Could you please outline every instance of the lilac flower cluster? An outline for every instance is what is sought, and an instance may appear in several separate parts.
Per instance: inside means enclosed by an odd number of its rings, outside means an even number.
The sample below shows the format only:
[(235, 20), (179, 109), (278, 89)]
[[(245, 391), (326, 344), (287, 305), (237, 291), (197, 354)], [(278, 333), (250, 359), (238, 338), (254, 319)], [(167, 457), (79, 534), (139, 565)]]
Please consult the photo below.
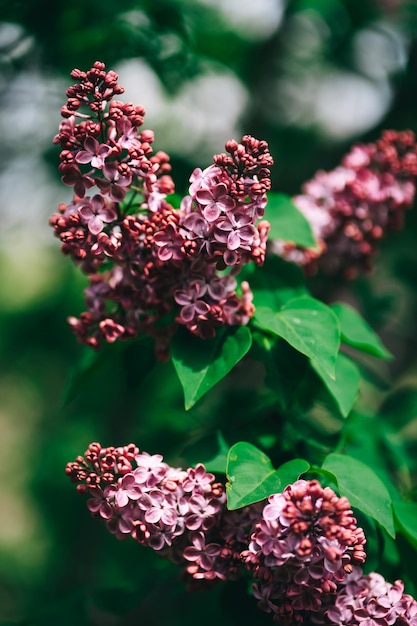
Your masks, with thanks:
[(249, 284), (243, 282), (238, 295), (236, 277), (244, 264), (253, 261), (260, 265), (264, 261), (269, 224), (262, 220), (270, 186), (270, 167), (273, 163), (267, 143), (246, 135), (239, 144), (233, 140), (226, 142), (226, 153), (214, 156), (214, 164), (203, 171), (196, 169), (191, 176), (189, 195), (183, 199), (180, 209), (174, 209), (166, 198), (174, 192), (168, 155), (161, 151), (153, 154), (153, 131), (141, 129), (145, 112), (142, 107), (113, 99), (123, 92), (115, 72), (106, 70), (103, 63), (97, 61), (89, 71), (72, 70), (71, 77), (78, 82), (67, 90), (68, 101), (61, 111), (64, 118), (54, 142), (61, 145), (60, 168), (63, 183), (74, 188), (72, 203), (60, 205), (58, 213), (52, 215), (50, 222), (62, 244), (62, 251), (73, 259), (89, 277), (86, 299), (87, 310), (79, 318), (71, 317), (69, 322), (81, 342), (97, 349), (102, 341), (112, 342), (146, 333), (155, 338), (157, 353), (162, 358), (166, 355), (169, 341), (178, 324), (186, 326), (192, 333), (204, 338), (214, 336), (216, 327), (223, 325), (246, 324), (254, 312)]
[(318, 268), (327, 273), (342, 273), (348, 278), (353, 278), (359, 270), (369, 270), (376, 245), (388, 230), (401, 228), (404, 211), (412, 206), (415, 198), (417, 170), (417, 145), (413, 131), (386, 130), (376, 143), (355, 145), (342, 161), (341, 165), (329, 172), (318, 171), (313, 179), (303, 185), (303, 194), (294, 197), (293, 201), (309, 222), (318, 244), (316, 249), (301, 249), (288, 242), (273, 241), (270, 250), (304, 267), (307, 273), (314, 273)]
[(305, 612), (319, 612), (324, 599), (336, 591), (337, 585), (345, 579), (346, 573), (352, 571), (352, 564), (362, 563), (365, 559), (364, 545), (365, 537), (362, 529), (358, 527), (347, 499), (338, 497), (330, 488), (324, 488), (316, 481), (299, 480), (280, 493), (270, 496), (252, 535), (248, 550), (242, 555), (255, 580), (253, 594), (259, 601), (258, 607), (273, 614), (276, 622), (283, 625), (302, 623)]
[(226, 580), (234, 580), (250, 572), (254, 580), (253, 593), (261, 610), (272, 612), (275, 622), (284, 626), (307, 622), (312, 616), (320, 624), (328, 624), (333, 614), (330, 609), (340, 594), (346, 594), (349, 587), (345, 581), (357, 580), (349, 576), (365, 558), (364, 548), (365, 538), (362, 529), (358, 527), (346, 498), (339, 498), (331, 489), (321, 487), (317, 481), (299, 480), (280, 493), (271, 495), (268, 500), (233, 511), (227, 510), (224, 484), (215, 482), (215, 477), (200, 464), (186, 470), (170, 467), (159, 454), (151, 455), (141, 451), (133, 444), (117, 448), (103, 448), (99, 443), (92, 443), (85, 454), (67, 465), (66, 471), (81, 493), (90, 495), (88, 507), (92, 514), (103, 519), (109, 531), (121, 540), (130, 537), (179, 565), (191, 590)]
[(340, 587), (336, 595), (315, 622), (322, 625), (337, 624), (341, 626), (417, 626), (417, 602), (408, 594), (404, 594), (404, 585), (402, 581), (398, 580), (393, 584), (386, 581), (383, 576), (374, 572), (364, 576), (360, 567), (355, 567)]
[(92, 496), (87, 503), (90, 513), (104, 520), (109, 531), (119, 539), (133, 538), (141, 544), (148, 546), (181, 566), (190, 586), (195, 587), (203, 581), (211, 581), (233, 579), (242, 574), (240, 552), (248, 542), (248, 532), (258, 514), (255, 507), (235, 512), (228, 511), (225, 507), (226, 496), (223, 484), (216, 482), (213, 474), (207, 472), (202, 464), (183, 470), (169, 466), (159, 454), (151, 455), (141, 452), (133, 444), (117, 448), (103, 448), (97, 443), (91, 443), (84, 456), (67, 465), (66, 471), (80, 492)]

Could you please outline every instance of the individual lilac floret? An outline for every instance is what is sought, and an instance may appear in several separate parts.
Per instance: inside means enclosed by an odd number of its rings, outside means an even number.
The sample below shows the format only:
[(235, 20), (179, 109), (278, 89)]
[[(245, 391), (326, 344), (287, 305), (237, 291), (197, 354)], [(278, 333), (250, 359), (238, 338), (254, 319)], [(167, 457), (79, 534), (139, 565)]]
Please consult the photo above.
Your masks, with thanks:
[(302, 187), (303, 194), (294, 197), (293, 202), (309, 222), (317, 242), (317, 247), (313, 249), (298, 248), (290, 243), (278, 241), (271, 242), (271, 251), (302, 266), (309, 274), (319, 269), (327, 273), (341, 273), (351, 279), (360, 271), (369, 271), (378, 242), (388, 230), (401, 228), (403, 220), (404, 211), (412, 206), (415, 197), (417, 170), (417, 148), (414, 132), (386, 130), (376, 143), (355, 145), (342, 161), (341, 165), (328, 172), (320, 171)]
[(280, 493), (270, 496), (262, 512), (262, 518), (255, 524), (248, 550), (241, 554), (248, 568), (252, 572), (255, 580), (253, 592), (262, 610), (273, 613), (275, 622), (284, 626), (303, 622), (303, 616), (308, 612), (320, 611), (324, 598), (337, 589), (337, 584), (344, 580), (354, 564), (363, 562), (365, 557), (364, 548), (365, 538), (362, 529), (358, 528), (347, 498), (338, 497), (330, 488), (324, 488), (316, 481), (299, 480)]
[(365, 575), (359, 567), (355, 567), (352, 573), (348, 575), (334, 597), (324, 605), (322, 612), (316, 616), (315, 622), (322, 625), (359, 626), (417, 626), (417, 602), (409, 595), (404, 593), (404, 583), (399, 579), (393, 584), (386, 581), (383, 576), (375, 572)]

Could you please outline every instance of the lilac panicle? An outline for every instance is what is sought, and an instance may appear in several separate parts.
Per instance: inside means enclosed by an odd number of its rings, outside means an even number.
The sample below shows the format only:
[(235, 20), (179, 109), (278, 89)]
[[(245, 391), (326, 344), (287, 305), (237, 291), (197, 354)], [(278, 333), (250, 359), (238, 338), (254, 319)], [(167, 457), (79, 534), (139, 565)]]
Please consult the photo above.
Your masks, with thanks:
[(74, 196), (70, 204), (61, 204), (49, 222), (62, 243), (62, 252), (73, 259), (89, 277), (90, 284), (86, 292), (87, 310), (78, 317), (70, 317), (69, 323), (81, 342), (97, 349), (103, 341), (125, 340), (143, 333), (154, 337), (157, 357), (166, 359), (170, 340), (178, 325), (185, 325), (190, 332), (202, 338), (214, 336), (219, 326), (246, 324), (255, 313), (249, 285), (245, 282), (239, 290), (235, 278), (244, 264), (251, 262), (261, 265), (264, 261), (269, 224), (262, 219), (270, 185), (270, 168), (273, 163), (266, 143), (246, 134), (239, 143), (233, 140), (226, 142), (226, 153), (214, 155), (214, 164), (203, 170), (197, 169), (191, 174), (189, 195), (184, 198), (178, 211), (167, 200), (174, 191), (169, 155), (161, 151), (153, 153), (154, 132), (142, 129), (145, 113), (143, 107), (121, 102), (115, 98), (124, 92), (114, 71), (107, 71), (103, 63), (97, 62), (86, 72), (76, 69), (70, 74), (76, 83), (67, 89), (68, 100), (61, 111), (63, 120), (54, 141), (61, 146), (60, 168), (63, 183), (73, 188)]
[(323, 488), (316, 480), (299, 480), (265, 500), (234, 511), (227, 510), (225, 488), (201, 463), (185, 470), (168, 465), (161, 455), (142, 452), (134, 445), (104, 448), (99, 443), (91, 443), (85, 454), (67, 465), (66, 472), (79, 492), (89, 496), (87, 505), (93, 516), (101, 518), (110, 532), (120, 539), (130, 538), (168, 558), (180, 567), (189, 590), (198, 590), (226, 580), (234, 580), (248, 574), (253, 578), (252, 592), (261, 610), (271, 613), (274, 622), (282, 626), (313, 624), (321, 626), (417, 626), (417, 602), (407, 594), (401, 581), (390, 584), (379, 573), (363, 574), (361, 566), (365, 559), (365, 537), (362, 529), (358, 526), (347, 499), (338, 496), (328, 487)]
[(303, 622), (305, 615), (320, 611), (325, 598), (336, 591), (338, 585), (352, 569), (354, 564), (362, 563), (365, 558), (364, 546), (365, 538), (363, 531), (357, 524), (346, 498), (340, 498), (329, 488), (324, 488), (316, 481), (299, 480), (280, 493), (270, 496), (262, 511), (261, 518), (255, 525), (248, 548), (242, 555), (248, 569), (254, 576), (253, 594), (258, 600), (258, 607), (273, 614), (275, 622), (284, 626)]
[(315, 616), (315, 623), (328, 626), (335, 624), (342, 626), (417, 626), (417, 602), (408, 594), (404, 593), (404, 584), (399, 579), (392, 584), (385, 580), (383, 576), (375, 572), (365, 575), (359, 567), (355, 567), (342, 583), (332, 598), (327, 599), (322, 608), (321, 613)]
[(310, 274), (318, 269), (330, 274), (340, 273), (349, 278), (355, 277), (358, 272), (370, 270), (377, 243), (389, 230), (401, 228), (403, 221), (404, 211), (412, 206), (415, 198), (417, 170), (417, 145), (413, 131), (402, 131), (386, 130), (375, 143), (355, 145), (343, 159), (341, 165), (328, 172), (318, 171), (314, 178), (304, 184), (302, 194), (294, 197), (293, 202), (308, 220), (317, 241), (317, 248), (299, 248), (290, 243), (279, 241), (271, 242), (271, 251), (302, 266)]

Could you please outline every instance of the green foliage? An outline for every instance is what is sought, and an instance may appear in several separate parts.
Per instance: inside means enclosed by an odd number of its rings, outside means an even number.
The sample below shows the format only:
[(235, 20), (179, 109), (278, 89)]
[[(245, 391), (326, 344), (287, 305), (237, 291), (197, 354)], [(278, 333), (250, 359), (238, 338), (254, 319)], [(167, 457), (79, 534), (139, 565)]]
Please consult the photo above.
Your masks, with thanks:
[(296, 480), (310, 468), (309, 463), (302, 459), (294, 459), (281, 465), (278, 469), (274, 469), (271, 461), (267, 455), (250, 443), (244, 442), (238, 442), (230, 448), (227, 460), (227, 506), (231, 511), (265, 499), (270, 495), (281, 491), (289, 484)]
[(346, 496), (352, 505), (379, 523), (391, 537), (395, 537), (395, 531), (392, 507), (392, 499), (384, 484), (378, 476), (369, 466), (354, 458), (347, 455), (332, 453), (324, 460), (323, 469), (333, 474), (342, 496)]
[(398, 529), (407, 539), (411, 543), (413, 547), (417, 549), (417, 528), (416, 524), (417, 518), (417, 503), (413, 502), (396, 501), (393, 502), (396, 524)]
[(276, 313), (272, 310), (264, 307), (257, 309), (255, 320), (259, 327), (281, 337), (297, 350), (319, 365), (320, 371), (324, 371), (330, 378), (335, 379), (336, 360), (340, 343), (340, 330), (337, 318), (330, 308), (318, 300), (307, 296), (290, 300)]
[(291, 242), (301, 247), (310, 247), (314, 248), (317, 244), (313, 235), (310, 224), (303, 215), (296, 207), (292, 201), (290, 196), (282, 193), (271, 193), (268, 194), (268, 211), (267, 216), (271, 226), (269, 237), (274, 240), (281, 240)]
[(230, 371), (244, 356), (250, 348), (252, 340), (251, 333), (247, 327), (237, 327), (230, 329), (223, 328), (219, 330), (214, 338), (205, 340), (190, 336), (187, 331), (178, 333), (172, 343), (172, 360), (184, 391), (185, 409), (189, 409), (219, 381), (227, 375)]
[(290, 299), (302, 296), (308, 293), (305, 283), (305, 279), (301, 269), (294, 264), (286, 262), (279, 257), (271, 255), (266, 258), (264, 265), (244, 274), (248, 278), (252, 290), (254, 294), (254, 300), (256, 307), (267, 307), (276, 310), (287, 303)]
[(327, 389), (336, 402), (342, 416), (347, 417), (355, 403), (359, 392), (360, 374), (359, 370), (353, 361), (342, 353), (338, 353), (336, 358), (335, 373), (335, 377), (332, 379), (316, 360), (311, 359), (311, 365), (324, 383)]
[(364, 320), (355, 309), (344, 303), (337, 303), (332, 305), (332, 309), (336, 314), (339, 320), (341, 331), (341, 337), (343, 342), (350, 346), (368, 354), (384, 359), (389, 359), (393, 357), (383, 345), (379, 337)]

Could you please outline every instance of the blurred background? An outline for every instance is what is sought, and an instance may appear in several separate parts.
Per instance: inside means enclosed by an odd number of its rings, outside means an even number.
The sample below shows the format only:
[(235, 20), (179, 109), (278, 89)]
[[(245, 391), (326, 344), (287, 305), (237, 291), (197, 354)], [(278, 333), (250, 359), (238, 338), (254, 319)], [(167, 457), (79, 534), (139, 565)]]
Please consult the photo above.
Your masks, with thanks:
[[(260, 402), (254, 400), (251, 376), (233, 379), (234, 397), (222, 383), (188, 414), (183, 409), (181, 391), (169, 364), (155, 365), (149, 343), (138, 341), (126, 347), (111, 346), (96, 363), (76, 343), (65, 317), (81, 312), (85, 279), (60, 253), (47, 219), (61, 201), (68, 201), (71, 191), (61, 184), (57, 167), (59, 149), (52, 145), (72, 67), (87, 69), (98, 59), (117, 72), (125, 91), (122, 99), (146, 106), (145, 127), (156, 131), (155, 148), (170, 153), (178, 193), (185, 194), (192, 169), (209, 165), (213, 154), (221, 152), (227, 139), (248, 133), (268, 141), (275, 160), (273, 189), (292, 194), (320, 168), (333, 169), (354, 141), (373, 141), (384, 128), (417, 130), (417, 5), (414, 0), (131, 0), (67, 0), (0, 0), (0, 624), (135, 624), (146, 618), (148, 625), (201, 623), (271, 623), (271, 617), (260, 613), (242, 585), (214, 589), (206, 594), (186, 595), (175, 568), (138, 546), (116, 542), (90, 515), (64, 474), (65, 465), (96, 439), (107, 446), (135, 441), (144, 451), (164, 453), (173, 464), (198, 461), (198, 446), (219, 429), (230, 434), (229, 444), (251, 435), (250, 421)], [(312, 283), (318, 294), (333, 300), (346, 294), (381, 334), (396, 360), (388, 367), (374, 370), (378, 391), (362, 392), (372, 406), (381, 407), (381, 399), (391, 398), (385, 411), (411, 452), (417, 443), (416, 222), (415, 212), (408, 213), (404, 230), (391, 236), (382, 245), (373, 274), (350, 285)], [(396, 401), (403, 403), (407, 417), (395, 423)], [(235, 402), (238, 393), (244, 410)]]

